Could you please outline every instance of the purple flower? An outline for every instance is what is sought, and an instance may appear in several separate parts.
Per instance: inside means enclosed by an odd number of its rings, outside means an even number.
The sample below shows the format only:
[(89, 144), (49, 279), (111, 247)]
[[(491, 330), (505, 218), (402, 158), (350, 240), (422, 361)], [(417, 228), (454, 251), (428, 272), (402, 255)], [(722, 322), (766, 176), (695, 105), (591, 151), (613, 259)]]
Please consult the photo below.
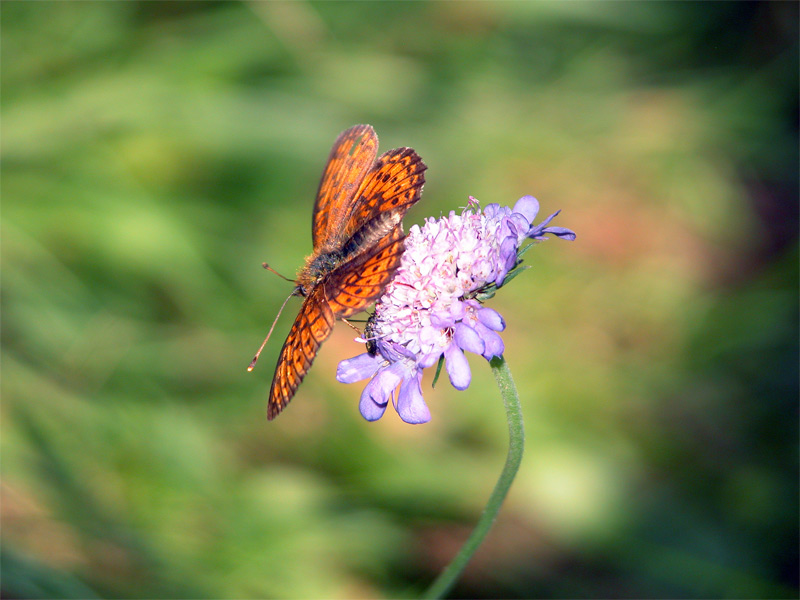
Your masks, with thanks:
[(453, 212), (439, 219), (428, 218), (422, 227), (415, 225), (409, 231), (401, 264), (393, 280), (386, 288), (367, 324), (363, 341), (367, 343), (367, 353), (339, 362), (337, 380), (346, 384), (370, 378), (361, 395), (360, 408), (363, 417), (370, 421), (379, 420), (391, 400), (400, 417), (407, 423), (423, 423), (430, 420), (430, 412), (423, 399), (421, 388), (422, 371), (443, 358), (451, 384), (457, 389), (464, 390), (470, 385), (471, 374), (465, 352), (479, 354), (488, 360), (503, 353), (504, 345), (498, 332), (505, 330), (505, 321), (499, 313), (482, 305), (483, 300), (492, 296), (520, 261), (520, 244), (527, 238), (543, 241), (548, 233), (567, 240), (575, 240), (575, 233), (568, 229), (548, 226), (558, 211), (536, 226), (531, 225), (539, 210), (539, 202), (530, 195), (518, 199), (513, 209), (490, 203), (482, 212), (474, 197), (460, 216)]
[[(536, 226), (531, 226), (526, 236), (533, 239), (542, 240), (547, 239), (543, 236), (549, 233), (566, 240), (573, 241), (576, 239), (576, 234), (572, 231), (568, 229), (560, 227), (546, 227), (560, 212), (560, 210), (547, 217), (543, 222)], [(539, 211), (539, 203), (537, 199), (531, 196), (524, 196), (517, 201), (514, 207), (513, 212), (524, 214), (530, 224), (532, 223)]]

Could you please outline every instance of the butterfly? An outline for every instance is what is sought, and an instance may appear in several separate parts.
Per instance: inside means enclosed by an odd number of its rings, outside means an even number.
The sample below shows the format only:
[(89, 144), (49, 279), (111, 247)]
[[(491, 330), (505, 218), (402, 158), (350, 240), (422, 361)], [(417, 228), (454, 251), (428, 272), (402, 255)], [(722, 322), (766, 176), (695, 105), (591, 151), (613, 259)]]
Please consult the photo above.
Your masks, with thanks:
[[(268, 401), (267, 417), (271, 421), (288, 405), (309, 369), (320, 346), (331, 334), (336, 319), (345, 319), (363, 310), (379, 297), (399, 266), (404, 248), (403, 216), (420, 199), (426, 166), (414, 150), (406, 147), (389, 150), (376, 159), (379, 139), (370, 125), (356, 125), (340, 134), (332, 148), (320, 182), (312, 215), (312, 235), (313, 251), (298, 274), (292, 295), (305, 298), (279, 355)], [(252, 370), (258, 353), (248, 369)]]

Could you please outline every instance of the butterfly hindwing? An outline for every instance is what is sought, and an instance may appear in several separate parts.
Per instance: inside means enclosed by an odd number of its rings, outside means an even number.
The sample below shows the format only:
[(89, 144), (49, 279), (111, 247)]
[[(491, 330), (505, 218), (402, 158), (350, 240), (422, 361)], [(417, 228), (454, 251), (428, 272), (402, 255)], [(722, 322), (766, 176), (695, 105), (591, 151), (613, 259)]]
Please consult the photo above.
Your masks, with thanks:
[(324, 284), (325, 292), (330, 308), (337, 318), (347, 318), (363, 310), (379, 297), (399, 266), (404, 248), (405, 237), (401, 226), (397, 226), (393, 231), (377, 244), (348, 263), (335, 270), (329, 275)]
[(400, 222), (408, 210), (420, 199), (422, 188), (425, 182), (424, 173), (427, 167), (417, 153), (412, 148), (398, 148), (382, 154), (362, 182), (355, 196), (353, 208), (344, 228), (345, 234), (348, 238), (372, 219), (392, 217), (394, 225)]
[(334, 325), (334, 315), (325, 298), (322, 288), (318, 287), (306, 298), (281, 350), (268, 401), (268, 419), (272, 420), (282, 411), (289, 402), (311, 366), (320, 345), (329, 337)]

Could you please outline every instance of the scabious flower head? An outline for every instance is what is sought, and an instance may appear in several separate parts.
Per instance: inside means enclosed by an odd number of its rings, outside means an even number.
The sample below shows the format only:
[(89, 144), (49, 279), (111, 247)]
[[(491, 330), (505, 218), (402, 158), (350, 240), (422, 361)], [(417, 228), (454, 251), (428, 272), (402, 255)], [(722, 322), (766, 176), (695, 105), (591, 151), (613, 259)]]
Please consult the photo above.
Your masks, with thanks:
[(520, 245), (525, 239), (544, 240), (547, 234), (574, 241), (576, 235), (569, 229), (548, 226), (558, 211), (534, 227), (532, 223), (539, 211), (539, 202), (531, 196), (524, 196), (511, 208), (489, 203), (481, 212), (478, 202), (470, 197), (470, 203), (460, 215), (453, 212), (438, 219), (428, 218), (422, 227), (413, 225), (407, 237), (401, 264), (393, 280), (386, 288), (367, 324), (363, 341), (367, 343), (367, 352), (339, 363), (336, 376), (340, 382), (351, 383), (370, 378), (361, 396), (360, 411), (365, 419), (372, 421), (380, 419), (391, 399), (401, 419), (409, 423), (423, 423), (430, 420), (430, 412), (423, 399), (421, 385), (423, 369), (435, 365), (443, 356), (451, 385), (462, 391), (470, 385), (471, 373), (464, 351), (481, 355), (488, 360), (503, 353), (504, 345), (499, 333), (506, 327), (503, 317), (493, 309), (483, 306), (482, 301), (491, 296), (520, 262)]

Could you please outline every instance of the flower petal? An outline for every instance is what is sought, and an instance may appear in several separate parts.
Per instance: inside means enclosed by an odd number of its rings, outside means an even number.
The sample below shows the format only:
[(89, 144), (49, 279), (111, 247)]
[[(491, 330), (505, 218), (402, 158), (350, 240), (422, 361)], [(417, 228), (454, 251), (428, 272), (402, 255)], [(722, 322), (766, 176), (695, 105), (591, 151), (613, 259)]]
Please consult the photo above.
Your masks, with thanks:
[(386, 367), (379, 369), (377, 373), (368, 383), (362, 393), (359, 406), (361, 412), (365, 419), (371, 421), (379, 419), (383, 414), (390, 398), (393, 392), (401, 382), (404, 365), (401, 361)]
[(430, 353), (418, 357), (417, 362), (418, 366), (422, 369), (428, 368), (436, 364), (442, 354), (441, 350), (438, 349)]
[(555, 235), (560, 238), (565, 240), (572, 241), (576, 240), (576, 234), (571, 230), (566, 228), (560, 227), (548, 227), (543, 230), (542, 234), (546, 234), (549, 233)]
[(471, 371), (467, 360), (462, 350), (458, 348), (456, 344), (450, 343), (445, 350), (446, 368), (452, 385), (459, 390), (464, 390), (468, 388), (471, 380)]
[(561, 211), (560, 210), (550, 215), (542, 222), (536, 225), (532, 225), (526, 236), (534, 239), (542, 239), (542, 234), (547, 226)]
[(494, 283), (499, 287), (502, 283), (509, 271), (513, 268), (517, 258), (517, 251), (518, 243), (516, 237), (509, 236), (504, 239), (500, 248), (500, 259), (501, 263)]
[(341, 360), (337, 368), (337, 381), (344, 383), (354, 383), (368, 378), (373, 376), (384, 361), (382, 357), (376, 355), (374, 356), (368, 353), (364, 353), (353, 358)]
[(476, 311), (478, 320), (485, 326), (490, 329), (496, 331), (503, 331), (505, 328), (505, 323), (503, 317), (496, 311), (487, 307), (482, 307)]
[(517, 234), (518, 240), (519, 241), (525, 237), (530, 227), (530, 223), (524, 214), (514, 212), (508, 218), (509, 222), (514, 224), (514, 229)]
[(430, 412), (423, 398), (421, 387), (421, 381), (422, 373), (420, 369), (415, 374), (405, 378), (401, 384), (395, 407), (400, 417), (404, 422), (412, 424), (419, 424), (428, 422), (431, 418)]
[(481, 336), (485, 344), (485, 348), (482, 354), (488, 361), (495, 356), (501, 356), (504, 351), (504, 343), (501, 337), (494, 331), (485, 326), (481, 323), (476, 323), (475, 328)]
[(538, 213), (540, 208), (538, 200), (535, 197), (527, 195), (520, 198), (515, 204), (512, 210), (515, 213), (520, 213), (525, 216), (529, 224), (532, 223)]
[(560, 214), (561, 210), (559, 208), (559, 210), (553, 213), (546, 218), (536, 227), (542, 228), (546, 227), (558, 214)]
[(496, 203), (490, 203), (485, 206), (483, 210), (483, 214), (488, 218), (493, 218), (501, 212), (501, 208), (500, 204)]
[(362, 393), (359, 405), (359, 409), (363, 418), (366, 420), (371, 422), (380, 419), (383, 415), (386, 409), (387, 404), (377, 404), (367, 393), (366, 387), (363, 393)]
[(476, 331), (463, 322), (455, 323), (453, 339), (456, 345), (463, 350), (478, 354), (483, 354), (485, 347), (484, 342)]
[(465, 312), (465, 306), (463, 302), (456, 299), (449, 308), (449, 312), (452, 318), (456, 321), (463, 319)]
[(430, 314), (430, 322), (433, 327), (437, 329), (445, 329), (453, 326), (455, 321), (455, 320), (449, 312), (434, 312)]

